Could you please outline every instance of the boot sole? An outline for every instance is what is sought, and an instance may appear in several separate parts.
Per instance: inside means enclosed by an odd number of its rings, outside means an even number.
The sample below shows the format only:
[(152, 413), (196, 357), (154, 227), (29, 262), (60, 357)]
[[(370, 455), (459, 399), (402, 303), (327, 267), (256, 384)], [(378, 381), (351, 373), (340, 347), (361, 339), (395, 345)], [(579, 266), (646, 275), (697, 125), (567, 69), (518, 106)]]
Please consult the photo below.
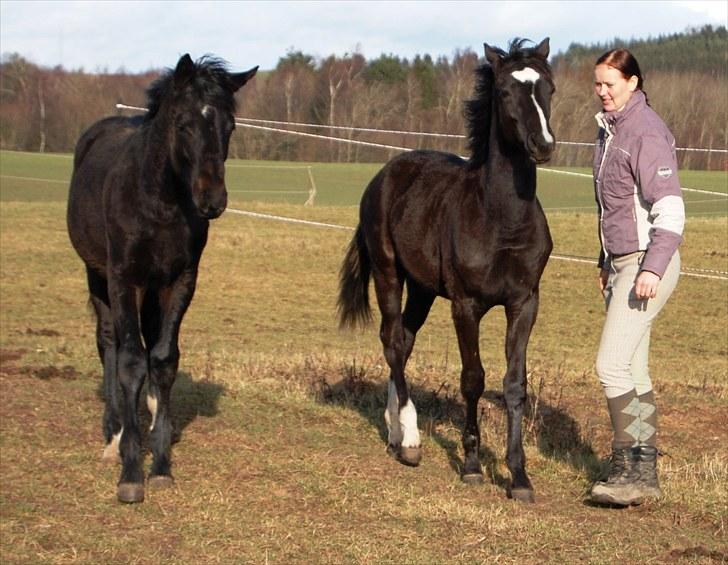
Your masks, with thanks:
[(590, 498), (592, 502), (608, 505), (622, 506), (641, 505), (644, 501), (644, 494), (633, 487), (621, 489), (610, 488), (606, 486), (595, 485), (592, 489)]

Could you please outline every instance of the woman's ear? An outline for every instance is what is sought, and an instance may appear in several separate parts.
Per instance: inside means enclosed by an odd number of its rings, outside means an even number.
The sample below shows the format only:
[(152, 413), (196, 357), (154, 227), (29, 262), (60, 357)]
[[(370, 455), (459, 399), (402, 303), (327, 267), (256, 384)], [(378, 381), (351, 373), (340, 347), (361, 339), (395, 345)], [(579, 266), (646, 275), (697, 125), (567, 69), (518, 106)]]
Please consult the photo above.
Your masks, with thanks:
[(628, 87), (630, 92), (634, 92), (636, 90), (639, 83), (639, 78), (635, 75), (634, 75), (629, 78), (628, 83)]

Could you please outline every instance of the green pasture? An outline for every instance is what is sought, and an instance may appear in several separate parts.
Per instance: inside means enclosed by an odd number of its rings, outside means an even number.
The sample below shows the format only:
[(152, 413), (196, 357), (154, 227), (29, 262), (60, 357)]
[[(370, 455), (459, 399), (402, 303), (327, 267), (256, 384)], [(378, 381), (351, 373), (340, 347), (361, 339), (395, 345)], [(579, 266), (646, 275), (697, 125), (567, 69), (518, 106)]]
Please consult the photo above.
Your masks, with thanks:
[[(384, 409), (388, 374), (377, 335), (377, 324), (352, 332), (339, 332), (335, 312), (338, 268), (352, 232), (236, 215), (236, 209), (348, 226), (356, 225), (358, 196), (379, 165), (229, 162), (230, 209), (212, 224), (194, 299), (182, 327), (180, 372), (173, 393), (172, 413), (178, 442), (173, 447), (175, 486), (168, 491), (148, 491), (144, 504), (124, 507), (115, 500), (116, 467), (102, 464), (100, 371), (82, 264), (69, 245), (64, 218), (71, 156), (0, 153), (0, 475), (0, 562), (5, 563), (414, 563), (722, 563), (728, 556), (728, 281), (684, 276), (652, 330), (651, 369), (660, 411), (660, 475), (665, 496), (662, 502), (620, 510), (590, 506), (585, 497), (609, 450), (610, 434), (605, 402), (593, 366), (604, 314), (593, 265), (551, 258), (541, 281), (541, 310), (528, 348), (529, 396), (524, 438), (529, 472), (536, 488), (536, 504), (521, 506), (504, 497), (508, 471), (503, 462), (506, 428), (502, 396), (504, 312), (499, 308), (488, 314), (481, 325), (482, 358), (488, 376), (480, 414), (485, 485), (470, 488), (460, 482), (462, 406), (459, 390), (460, 363), (447, 301), (438, 300), (419, 335), (407, 372), (423, 438), (424, 460), (418, 469), (403, 467), (385, 455)], [(548, 215), (557, 254), (594, 257), (598, 247), (589, 180), (541, 172), (539, 194)], [(683, 267), (728, 272), (728, 223), (725, 198), (686, 192), (688, 218), (681, 252)], [(681, 172), (682, 186), (726, 193), (726, 173)], [(306, 206), (310, 165), (317, 190), (315, 206)]]
[[(308, 200), (310, 191), (315, 187), (314, 205), (341, 206), (357, 205), (364, 189), (383, 164), (307, 163), (271, 162), (229, 160), (226, 168), (227, 182), (231, 207), (257, 201), (292, 204), (303, 204)], [(55, 154), (45, 155), (2, 151), (0, 155), (0, 179), (2, 186), (0, 197), (5, 200), (33, 201), (64, 200), (72, 169), (72, 156)], [(589, 177), (560, 174), (551, 170), (539, 170), (538, 196), (547, 212), (565, 211), (591, 213), (595, 210), (592, 183)], [(701, 193), (685, 190), (684, 197), (688, 216), (728, 216), (728, 197)], [(686, 188), (728, 194), (728, 171), (680, 171), (681, 185)], [(568, 168), (561, 171), (588, 175), (592, 172), (586, 168)]]

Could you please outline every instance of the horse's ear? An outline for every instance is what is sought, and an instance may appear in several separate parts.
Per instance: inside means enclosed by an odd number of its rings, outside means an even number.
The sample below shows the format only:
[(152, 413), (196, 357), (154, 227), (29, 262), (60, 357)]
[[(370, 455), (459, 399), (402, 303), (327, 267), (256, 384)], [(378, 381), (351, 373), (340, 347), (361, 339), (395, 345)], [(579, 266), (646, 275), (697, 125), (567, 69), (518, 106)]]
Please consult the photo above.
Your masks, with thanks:
[(535, 49), (535, 53), (539, 56), (546, 60), (548, 57), (550, 50), (549, 43), (549, 39), (547, 36)]
[(194, 75), (195, 67), (194, 63), (189, 54), (184, 54), (178, 62), (174, 72), (174, 84), (178, 87), (184, 86)]
[(237, 91), (251, 79), (256, 75), (259, 65), (249, 70), (241, 73), (231, 74), (230, 78), (234, 88), (234, 91)]
[(484, 43), (485, 55), (486, 58), (495, 72), (497, 72), (499, 66), (501, 61), (501, 57), (498, 49), (492, 48), (486, 43)]

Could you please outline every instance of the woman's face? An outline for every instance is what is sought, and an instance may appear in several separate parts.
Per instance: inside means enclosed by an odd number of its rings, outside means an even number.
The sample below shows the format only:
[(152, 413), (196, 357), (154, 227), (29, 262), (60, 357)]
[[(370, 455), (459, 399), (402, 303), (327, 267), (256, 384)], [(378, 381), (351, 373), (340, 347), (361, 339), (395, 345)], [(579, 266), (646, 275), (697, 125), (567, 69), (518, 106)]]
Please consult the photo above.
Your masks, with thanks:
[(594, 75), (595, 77), (594, 87), (596, 95), (601, 101), (604, 111), (610, 111), (621, 110), (630, 98), (637, 87), (639, 77), (633, 76), (629, 78), (625, 78), (620, 70), (605, 64), (600, 64), (595, 67)]

